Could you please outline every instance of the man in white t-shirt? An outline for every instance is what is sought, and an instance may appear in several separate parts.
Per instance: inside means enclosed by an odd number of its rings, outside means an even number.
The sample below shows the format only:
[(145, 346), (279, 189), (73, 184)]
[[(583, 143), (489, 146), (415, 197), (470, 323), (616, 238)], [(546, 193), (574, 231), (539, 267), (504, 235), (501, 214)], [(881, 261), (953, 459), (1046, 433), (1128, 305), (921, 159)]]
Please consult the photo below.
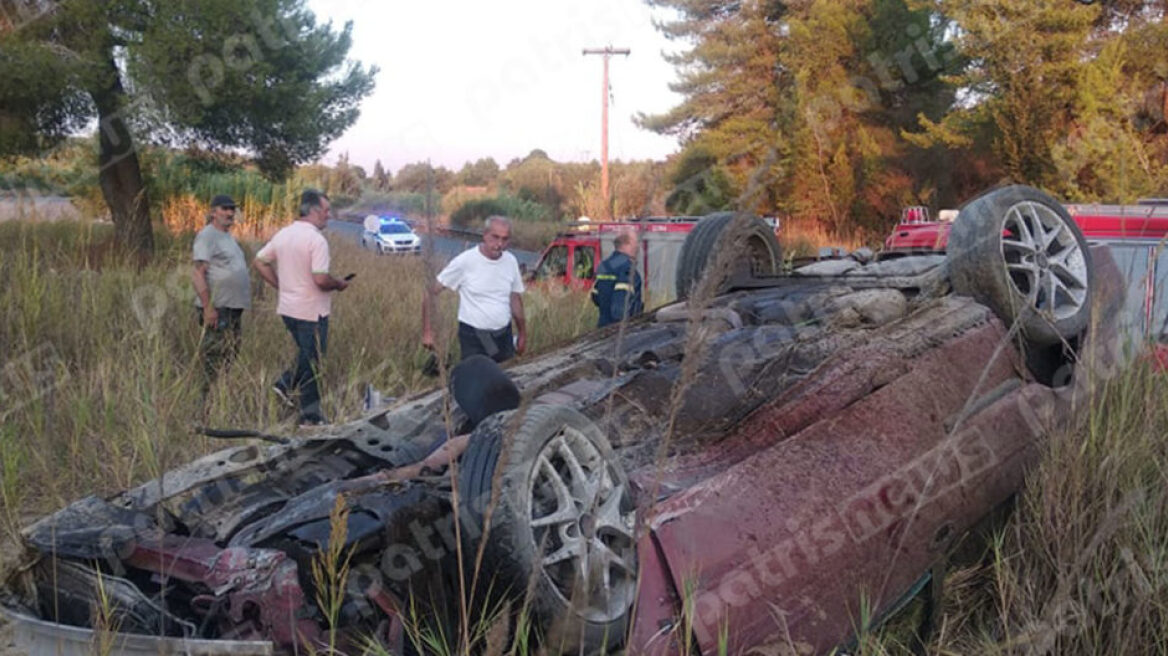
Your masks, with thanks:
[(330, 258), (328, 242), (321, 233), (329, 219), (330, 201), (323, 192), (308, 190), (302, 193), (298, 220), (280, 230), (257, 254), (253, 264), (261, 277), (278, 291), (277, 310), (297, 347), (297, 355), (295, 367), (284, 372), (272, 388), (284, 402), (291, 404), (291, 396), (299, 390), (300, 422), (302, 426), (314, 426), (326, 423), (320, 404), (318, 381), (319, 358), (327, 351), (328, 320), (331, 309), (331, 292), (345, 290), (350, 283), (329, 275)]
[[(526, 345), (526, 326), (522, 295), (524, 287), (517, 260), (507, 249), (511, 232), (511, 222), (504, 217), (493, 216), (486, 219), (482, 243), (456, 256), (437, 276), (437, 283), (428, 289), (424, 297), (422, 311), (423, 327), (422, 346), (432, 350), (435, 344), (431, 321), (434, 306), (433, 299), (444, 287), (459, 293), (458, 332), (462, 360), (474, 354), (483, 354), (500, 363), (524, 352)], [(513, 340), (512, 321), (515, 331)]]

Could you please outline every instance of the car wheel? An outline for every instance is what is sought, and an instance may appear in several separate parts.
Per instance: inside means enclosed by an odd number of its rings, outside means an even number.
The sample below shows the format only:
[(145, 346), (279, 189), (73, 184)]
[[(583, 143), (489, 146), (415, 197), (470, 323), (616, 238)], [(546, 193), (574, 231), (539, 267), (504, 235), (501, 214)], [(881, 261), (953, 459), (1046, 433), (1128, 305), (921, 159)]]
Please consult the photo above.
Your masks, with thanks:
[(636, 592), (635, 512), (627, 478), (602, 432), (592, 421), (570, 407), (537, 404), (525, 411), (499, 413), (485, 420), (473, 433), (459, 471), (461, 519), (470, 545), (468, 560), (473, 562), (481, 543), (482, 555), (478, 589), (505, 590), (514, 598), (532, 593), (526, 601), (551, 652), (557, 653), (597, 653), (618, 646), (624, 638)]
[(728, 212), (710, 215), (700, 220), (686, 237), (677, 265), (676, 280), (676, 291), (679, 298), (686, 298), (703, 275), (714, 254), (726, 247), (747, 255), (736, 259), (717, 288), (718, 293), (729, 290), (737, 280), (769, 276), (777, 273), (782, 262), (781, 249), (772, 229), (758, 218)]
[(1046, 194), (1030, 187), (1017, 185), (1002, 188), (980, 196), (962, 208), (952, 229), (947, 248), (951, 282), (956, 293), (970, 296), (989, 307), (1007, 324), (1019, 323), (1019, 328), (1028, 341), (1036, 345), (1050, 345), (1070, 339), (1087, 328), (1093, 279), (1093, 269), (1087, 244), (1080, 230), (1062, 205)]

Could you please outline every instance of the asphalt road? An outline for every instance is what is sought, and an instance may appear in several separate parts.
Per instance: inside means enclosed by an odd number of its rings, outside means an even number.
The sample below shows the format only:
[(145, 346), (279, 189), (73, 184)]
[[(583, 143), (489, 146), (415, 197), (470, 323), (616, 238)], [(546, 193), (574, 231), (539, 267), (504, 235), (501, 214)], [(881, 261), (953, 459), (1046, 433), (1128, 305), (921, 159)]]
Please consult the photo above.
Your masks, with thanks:
[[(478, 240), (463, 239), (451, 237), (421, 235), (423, 242), (423, 254), (427, 248), (426, 241), (431, 240), (433, 244), (435, 254), (444, 261), (448, 261), (461, 252), (477, 244)], [(362, 224), (341, 220), (330, 220), (327, 229), (335, 234), (349, 236), (359, 245), (364, 230)], [(530, 268), (535, 266), (539, 253), (524, 250), (510, 249), (511, 253), (515, 256), (521, 266), (525, 264)]]

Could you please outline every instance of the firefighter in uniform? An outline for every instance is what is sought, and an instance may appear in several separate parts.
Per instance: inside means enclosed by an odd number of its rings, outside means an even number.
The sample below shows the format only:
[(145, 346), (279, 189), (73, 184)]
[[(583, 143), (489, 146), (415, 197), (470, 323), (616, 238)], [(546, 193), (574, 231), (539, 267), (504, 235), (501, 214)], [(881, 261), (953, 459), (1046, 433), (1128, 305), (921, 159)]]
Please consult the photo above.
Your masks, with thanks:
[(641, 275), (637, 272), (634, 259), (639, 245), (637, 234), (633, 231), (623, 231), (617, 235), (614, 241), (615, 252), (602, 262), (597, 270), (591, 296), (592, 301), (599, 309), (598, 328), (614, 323), (639, 315), (643, 309)]

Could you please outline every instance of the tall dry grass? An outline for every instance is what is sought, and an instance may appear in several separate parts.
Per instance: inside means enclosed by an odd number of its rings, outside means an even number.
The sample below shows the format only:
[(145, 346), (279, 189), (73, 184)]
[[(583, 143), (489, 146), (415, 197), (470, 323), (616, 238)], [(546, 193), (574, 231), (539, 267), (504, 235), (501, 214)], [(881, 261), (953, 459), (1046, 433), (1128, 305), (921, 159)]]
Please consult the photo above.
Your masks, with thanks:
[[(160, 234), (155, 262), (140, 272), (110, 246), (111, 227), (97, 224), (0, 222), (0, 308), (0, 342), (5, 356), (0, 376), (0, 516), (5, 539), (31, 518), (83, 495), (110, 493), (155, 476), (196, 456), (224, 447), (223, 442), (196, 435), (194, 425), (293, 432), (296, 418), (285, 413), (270, 391), (271, 382), (293, 361), (294, 347), (275, 311), (275, 294), (253, 275), (253, 310), (244, 314), (243, 347), (238, 361), (214, 384), (204, 405), (195, 350), (200, 337), (190, 282), (190, 235)], [(328, 350), (323, 372), (324, 409), (334, 422), (354, 418), (360, 414), (366, 383), (399, 398), (435, 384), (421, 372), (428, 354), (420, 348), (420, 310), (422, 288), (431, 275), (422, 259), (379, 257), (340, 238), (332, 238), (333, 272), (358, 274), (352, 286), (334, 298)], [(534, 289), (526, 295), (532, 352), (569, 339), (595, 324), (595, 313), (585, 294)], [(439, 315), (453, 335), (456, 297), (445, 294)], [(244, 243), (249, 256), (259, 244)]]
[(781, 225), (777, 233), (777, 237), (783, 245), (787, 255), (795, 257), (815, 256), (822, 247), (843, 247), (850, 251), (866, 246), (872, 246), (872, 240), (860, 234), (843, 235), (835, 234), (816, 221), (788, 220)]
[[(240, 240), (264, 241), (298, 214), (298, 197), (281, 198), (272, 203), (253, 196), (242, 196), (234, 199), (237, 203), (237, 221), (232, 233)], [(161, 216), (164, 227), (173, 234), (191, 233), (198, 232), (206, 225), (209, 212), (206, 200), (190, 195), (178, 195), (165, 199), (161, 205)]]

